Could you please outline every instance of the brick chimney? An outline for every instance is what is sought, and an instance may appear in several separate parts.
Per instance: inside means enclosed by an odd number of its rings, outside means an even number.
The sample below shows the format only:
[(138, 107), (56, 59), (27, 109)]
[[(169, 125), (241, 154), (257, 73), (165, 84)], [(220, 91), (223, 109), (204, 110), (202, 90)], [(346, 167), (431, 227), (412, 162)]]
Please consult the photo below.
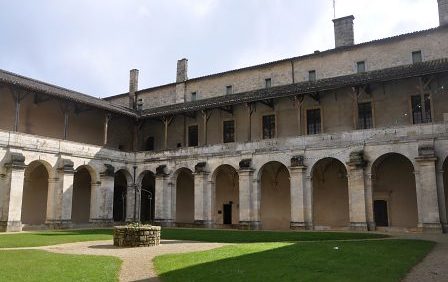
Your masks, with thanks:
[(133, 70), (130, 70), (129, 92), (129, 108), (134, 109), (136, 108), (136, 91), (138, 91), (138, 78), (139, 70), (135, 69), (131, 69)]
[(176, 83), (180, 83), (186, 81), (188, 78), (187, 72), (188, 70), (188, 59), (187, 59), (184, 58), (177, 61), (177, 70)]
[(440, 26), (447, 25), (448, 23), (448, 0), (438, 0), (439, 21), (440, 25)]
[(355, 16), (352, 15), (341, 18), (335, 19), (333, 20), (334, 24), (335, 42), (335, 46), (336, 48), (341, 47), (350, 46), (354, 45), (354, 30), (353, 25), (354, 17)]

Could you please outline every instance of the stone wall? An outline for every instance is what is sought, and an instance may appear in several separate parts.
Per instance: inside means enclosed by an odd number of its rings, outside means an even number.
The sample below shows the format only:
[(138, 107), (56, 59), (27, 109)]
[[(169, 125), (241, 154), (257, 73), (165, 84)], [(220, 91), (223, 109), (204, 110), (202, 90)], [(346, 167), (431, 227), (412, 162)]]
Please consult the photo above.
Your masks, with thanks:
[(114, 228), (114, 232), (113, 236), (114, 246), (123, 247), (141, 247), (156, 246), (160, 244), (160, 238), (161, 230), (160, 226), (140, 226), (136, 227), (128, 226), (118, 226)]

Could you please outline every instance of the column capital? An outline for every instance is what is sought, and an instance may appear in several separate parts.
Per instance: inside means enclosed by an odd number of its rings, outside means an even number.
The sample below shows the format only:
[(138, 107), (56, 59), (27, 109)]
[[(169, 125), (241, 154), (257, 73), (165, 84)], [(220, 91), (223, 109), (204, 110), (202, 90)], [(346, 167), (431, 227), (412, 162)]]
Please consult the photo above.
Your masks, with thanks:
[(302, 165), (300, 166), (290, 166), (289, 168), (291, 172), (302, 172), (302, 173), (306, 171), (307, 170), (307, 166)]
[(25, 164), (25, 156), (22, 155), (24, 154), (13, 152), (11, 152), (10, 155), (10, 160), (7, 162), (6, 162), (4, 166), (7, 168), (9, 168), (19, 170), (23, 170), (27, 167)]
[(415, 158), (416, 162), (421, 163), (425, 163), (425, 162), (429, 163), (433, 163), (437, 161), (438, 158), (435, 156), (419, 156)]

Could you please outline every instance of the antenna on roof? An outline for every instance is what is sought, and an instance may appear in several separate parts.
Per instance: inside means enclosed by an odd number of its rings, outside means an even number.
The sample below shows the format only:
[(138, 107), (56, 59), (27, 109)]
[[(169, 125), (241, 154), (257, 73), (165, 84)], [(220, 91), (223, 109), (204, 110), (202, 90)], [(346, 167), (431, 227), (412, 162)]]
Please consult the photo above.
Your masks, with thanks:
[(333, 0), (333, 6), (334, 14), (334, 18), (336, 18), (336, 0)]

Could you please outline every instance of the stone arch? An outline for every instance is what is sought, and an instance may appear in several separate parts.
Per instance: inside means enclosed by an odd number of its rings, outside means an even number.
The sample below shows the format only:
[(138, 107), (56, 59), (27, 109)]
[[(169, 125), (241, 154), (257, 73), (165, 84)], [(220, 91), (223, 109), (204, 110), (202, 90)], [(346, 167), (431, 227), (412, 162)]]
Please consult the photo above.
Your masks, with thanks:
[(92, 183), (96, 183), (96, 172), (91, 166), (87, 165), (82, 165), (75, 170), (73, 184), (72, 207), (72, 222), (76, 224), (84, 224), (89, 222), (90, 216), (92, 193)]
[(155, 213), (155, 174), (149, 170), (144, 170), (140, 175), (137, 182), (141, 184), (140, 203), (140, 220), (143, 222), (153, 222)]
[(173, 176), (174, 181), (175, 185), (175, 220), (176, 224), (190, 224), (194, 223), (194, 179), (193, 172), (188, 168), (183, 167), (176, 170)]
[[(45, 223), (47, 211), (47, 203), (50, 177), (53, 169), (50, 164), (45, 161), (37, 160), (30, 163), (25, 170), (25, 174), (23, 191), (22, 202), (21, 220), (23, 224), (32, 225), (40, 225)], [(50, 181), (56, 181), (53, 177)]]
[(215, 224), (224, 224), (226, 225), (239, 223), (239, 176), (237, 171), (232, 165), (224, 164), (217, 167), (212, 174), (212, 180), (215, 186), (213, 212), (213, 216)]
[(387, 153), (377, 158), (372, 165), (372, 184), (374, 211), (374, 216), (377, 227), (389, 227), (412, 228), (416, 228), (418, 223), (418, 214), (416, 188), (413, 163), (404, 155), (397, 153)]
[(263, 229), (289, 229), (291, 220), (291, 207), (290, 184), (290, 177), (288, 169), (283, 163), (276, 161), (270, 161), (262, 166), (259, 171), (258, 177), (260, 188), (260, 218)]
[(125, 169), (121, 169), (115, 172), (114, 179), (114, 194), (113, 215), (113, 219), (118, 222), (126, 220), (126, 216), (127, 204), (126, 206), (127, 198), (127, 190), (128, 186), (132, 183), (132, 177), (130, 173)]
[(313, 166), (311, 172), (312, 181), (313, 216), (313, 224), (317, 229), (322, 228), (337, 228), (348, 227), (350, 223), (349, 214), (349, 198), (348, 187), (347, 170), (344, 164), (338, 159), (329, 157), (329, 158), (319, 159)]

